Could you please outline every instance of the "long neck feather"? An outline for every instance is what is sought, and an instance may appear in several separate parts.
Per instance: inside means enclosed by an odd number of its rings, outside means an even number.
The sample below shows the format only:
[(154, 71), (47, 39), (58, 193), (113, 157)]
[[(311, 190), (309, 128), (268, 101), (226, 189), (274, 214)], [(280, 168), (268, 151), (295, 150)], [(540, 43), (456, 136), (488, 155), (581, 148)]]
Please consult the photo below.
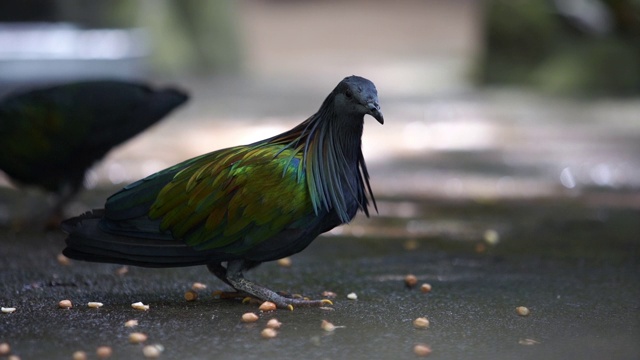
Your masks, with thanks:
[(291, 130), (266, 140), (260, 144), (281, 144), (303, 154), (303, 169), (314, 209), (316, 214), (322, 209), (329, 211), (334, 208), (343, 223), (349, 222), (353, 216), (349, 214), (346, 191), (356, 200), (359, 209), (369, 216), (367, 192), (377, 211), (377, 206), (369, 182), (369, 176), (361, 149), (361, 139), (363, 128), (363, 115), (357, 115), (353, 118), (344, 118), (345, 115), (338, 115), (333, 110), (332, 97), (328, 96), (318, 112)]

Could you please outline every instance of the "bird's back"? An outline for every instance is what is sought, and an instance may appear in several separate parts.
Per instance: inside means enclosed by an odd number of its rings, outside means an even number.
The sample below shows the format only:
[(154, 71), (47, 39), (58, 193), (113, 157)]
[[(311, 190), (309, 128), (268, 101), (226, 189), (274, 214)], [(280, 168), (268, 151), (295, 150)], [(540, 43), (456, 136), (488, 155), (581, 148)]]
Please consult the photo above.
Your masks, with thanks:
[(6, 97), (0, 104), (0, 169), (19, 182), (39, 185), (56, 192), (64, 181), (81, 182), (86, 169), (106, 154), (110, 149), (142, 131), (162, 118), (173, 109), (186, 101), (187, 97), (184, 93), (171, 89), (156, 91), (143, 84), (115, 81), (91, 81), (61, 85)]

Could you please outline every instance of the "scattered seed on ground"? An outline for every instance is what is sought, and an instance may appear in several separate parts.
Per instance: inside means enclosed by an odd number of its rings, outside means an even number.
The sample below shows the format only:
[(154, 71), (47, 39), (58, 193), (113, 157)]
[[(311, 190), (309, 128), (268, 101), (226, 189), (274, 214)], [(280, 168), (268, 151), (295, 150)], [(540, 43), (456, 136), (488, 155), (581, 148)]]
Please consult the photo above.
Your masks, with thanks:
[(418, 344), (414, 346), (414, 353), (418, 356), (425, 357), (431, 354), (432, 350), (431, 350), (430, 346), (423, 344)]
[(523, 345), (529, 346), (534, 345), (541, 343), (533, 339), (527, 338), (525, 339), (520, 339), (518, 343), (522, 345)]
[(267, 328), (278, 329), (281, 327), (282, 323), (277, 320), (278, 319), (273, 318), (269, 320), (266, 325)]
[(424, 329), (429, 327), (430, 323), (428, 319), (424, 317), (418, 317), (420, 318), (416, 318), (413, 322), (413, 326), (418, 329)]
[(242, 315), (242, 322), (249, 323), (255, 322), (260, 318), (255, 313), (249, 312)]
[(322, 320), (321, 325), (322, 330), (329, 332), (333, 332), (334, 331), (336, 327), (331, 322), (324, 320)]
[(282, 258), (278, 260), (277, 259), (277, 264), (282, 267), (291, 267), (292, 263), (292, 261), (290, 257), (284, 257), (286, 258)]
[(129, 342), (135, 344), (137, 344), (145, 342), (147, 339), (148, 338), (146, 334), (138, 332), (134, 332), (129, 335)]
[(68, 309), (72, 307), (72, 302), (69, 300), (68, 300), (64, 299), (66, 300), (61, 300), (58, 304), (59, 307), (64, 309)]
[(191, 287), (192, 290), (197, 291), (203, 290), (207, 288), (208, 287), (204, 284), (199, 282), (194, 282)]
[(131, 303), (132, 308), (136, 309), (137, 310), (141, 310), (145, 311), (149, 310), (150, 306), (148, 305), (146, 305), (141, 302)]
[(358, 297), (356, 293), (352, 292), (347, 295), (347, 297), (348, 299), (353, 300), (357, 300)]
[(265, 301), (260, 305), (259, 310), (264, 312), (276, 310), (276, 306), (273, 302)]
[(74, 360), (87, 360), (87, 356), (86, 352), (82, 351), (77, 351), (73, 353), (72, 358)]
[(261, 331), (261, 337), (265, 339), (271, 339), (276, 337), (277, 336), (277, 332), (275, 329), (267, 327)]
[(96, 349), (96, 354), (99, 359), (105, 359), (109, 358), (112, 354), (112, 348), (108, 346), (101, 346)]
[(489, 229), (485, 231), (483, 235), (484, 239), (489, 245), (493, 246), (497, 245), (500, 240), (500, 236), (498, 232), (493, 229)]
[(143, 348), (143, 355), (147, 358), (158, 358), (164, 349), (165, 348), (161, 345), (157, 344), (153, 345), (148, 345)]
[(0, 343), (0, 356), (5, 356), (11, 353), (11, 348), (9, 344), (5, 342), (6, 343)]
[(100, 302), (88, 302), (87, 305), (88, 307), (93, 308), (99, 308), (103, 306), (104, 304)]
[(192, 290), (189, 290), (185, 292), (184, 297), (186, 300), (187, 301), (194, 301), (198, 298), (198, 294), (196, 291)]
[(71, 260), (67, 257), (61, 253), (57, 255), (57, 260), (60, 265), (67, 266), (71, 265)]
[(132, 319), (127, 321), (126, 321), (124, 325), (125, 327), (129, 327), (130, 328), (134, 327), (138, 325), (138, 320)]
[(518, 306), (520, 307), (516, 307), (516, 313), (521, 316), (527, 316), (531, 313), (530, 312), (528, 308), (523, 306)]
[(16, 311), (16, 308), (14, 307), (1, 307), (1, 312), (4, 313), (12, 313)]
[(427, 283), (423, 283), (420, 288), (421, 292), (426, 293), (430, 292), (432, 290), (432, 286), (431, 285)]
[(334, 292), (330, 291), (323, 291), (321, 294), (322, 297), (329, 298), (336, 298), (337, 296), (338, 295)]
[(404, 281), (406, 286), (411, 288), (415, 286), (417, 283), (417, 278), (416, 276), (412, 274), (408, 274), (407, 276), (406, 274)]

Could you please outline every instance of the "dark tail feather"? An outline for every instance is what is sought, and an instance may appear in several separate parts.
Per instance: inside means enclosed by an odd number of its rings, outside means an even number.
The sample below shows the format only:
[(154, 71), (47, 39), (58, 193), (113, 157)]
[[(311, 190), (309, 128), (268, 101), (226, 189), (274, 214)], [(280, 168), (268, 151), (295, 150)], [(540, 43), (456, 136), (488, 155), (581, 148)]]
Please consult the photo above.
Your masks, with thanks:
[(62, 222), (62, 229), (69, 234), (66, 240), (67, 247), (63, 250), (63, 254), (72, 259), (88, 261), (132, 265), (146, 267), (177, 267), (199, 265), (215, 262), (219, 254), (203, 251), (197, 251), (189, 247), (179, 240), (169, 239), (149, 239), (129, 237), (114, 235), (104, 232), (100, 228), (99, 223), (105, 210), (101, 209), (86, 213), (80, 216)]

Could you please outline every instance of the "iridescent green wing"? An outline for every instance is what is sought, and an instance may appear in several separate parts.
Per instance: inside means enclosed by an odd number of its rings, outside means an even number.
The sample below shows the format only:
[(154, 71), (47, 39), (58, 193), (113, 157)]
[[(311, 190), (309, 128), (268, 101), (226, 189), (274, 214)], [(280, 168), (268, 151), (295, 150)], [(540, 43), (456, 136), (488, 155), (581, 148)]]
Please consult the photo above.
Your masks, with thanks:
[(265, 145), (237, 147), (218, 151), (199, 158), (175, 175), (172, 181), (161, 190), (149, 213), (150, 219), (160, 219), (160, 231), (170, 231), (174, 238), (182, 239), (190, 246), (201, 250), (223, 248), (229, 252), (240, 253), (292, 226), (298, 220), (314, 213), (310, 200), (302, 167), (301, 155), (281, 145), (263, 144)]

